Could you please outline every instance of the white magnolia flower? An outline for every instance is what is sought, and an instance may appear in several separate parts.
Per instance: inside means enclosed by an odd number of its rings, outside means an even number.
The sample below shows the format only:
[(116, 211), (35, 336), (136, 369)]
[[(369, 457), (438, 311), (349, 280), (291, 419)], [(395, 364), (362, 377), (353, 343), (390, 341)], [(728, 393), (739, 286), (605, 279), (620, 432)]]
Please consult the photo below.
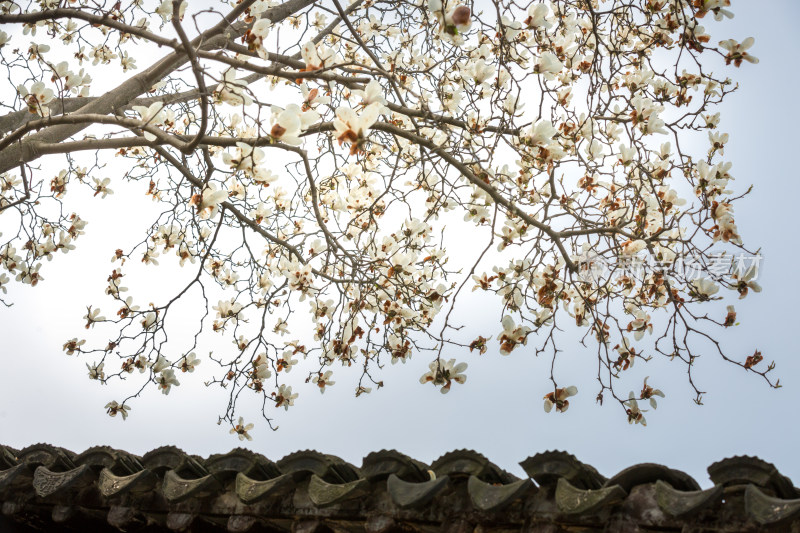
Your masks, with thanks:
[(87, 322), (85, 326), (86, 329), (93, 327), (96, 322), (100, 322), (106, 320), (105, 317), (100, 315), (101, 312), (99, 308), (92, 309), (90, 306), (87, 310), (87, 314), (83, 317)]
[(493, 77), (496, 71), (494, 66), (486, 63), (485, 59), (481, 58), (471, 64), (469, 71), (476, 84), (480, 84)]
[(301, 92), (303, 96), (303, 101), (302, 110), (307, 111), (320, 105), (324, 105), (330, 103), (330, 97), (321, 94), (318, 88), (310, 89), (306, 83), (300, 85)]
[(319, 114), (314, 111), (302, 111), (300, 107), (296, 104), (291, 104), (284, 109), (273, 105), (272, 111), (273, 123), (270, 134), (274, 139), (289, 145), (298, 146), (303, 143), (300, 137), (301, 132), (320, 119)]
[(470, 29), (472, 22), (472, 14), (469, 7), (462, 5), (456, 5), (448, 10), (444, 17), (444, 29), (446, 33), (456, 35), (465, 33)]
[(201, 362), (196, 356), (195, 352), (192, 352), (186, 356), (179, 361), (178, 364), (182, 372), (193, 372), (195, 367), (199, 365)]
[(248, 48), (252, 51), (256, 51), (261, 58), (265, 60), (268, 56), (268, 52), (264, 46), (264, 43), (269, 33), (272, 24), (270, 19), (266, 18), (261, 18), (254, 24), (252, 28), (247, 34)]
[(544, 409), (548, 414), (555, 405), (556, 408), (556, 412), (565, 412), (569, 406), (568, 398), (577, 394), (578, 390), (576, 386), (571, 386), (564, 388), (558, 388), (553, 392), (551, 392), (544, 396)]
[(218, 190), (215, 183), (209, 183), (207, 187), (203, 190), (202, 194), (194, 194), (191, 199), (190, 204), (195, 206), (199, 217), (204, 220), (212, 218), (219, 212), (219, 204), (228, 199), (228, 192), (224, 190)]
[(729, 52), (726, 56), (726, 64), (733, 62), (736, 67), (740, 66), (743, 60), (755, 64), (759, 62), (759, 59), (749, 54), (744, 50), (751, 48), (754, 43), (754, 37), (749, 37), (740, 43), (732, 39), (725, 40), (718, 44)]
[(103, 381), (105, 377), (104, 371), (103, 370), (104, 364), (102, 361), (98, 366), (97, 364), (89, 365), (87, 362), (86, 364), (88, 371), (89, 379)]
[(44, 117), (49, 116), (50, 112), (47, 106), (54, 98), (54, 94), (52, 90), (45, 87), (44, 83), (40, 81), (32, 84), (29, 90), (22, 85), (18, 85), (17, 89), (21, 97), (26, 103), (30, 112)]
[(159, 375), (154, 379), (158, 387), (164, 395), (168, 395), (171, 389), (171, 385), (179, 386), (180, 384), (176, 378), (174, 374), (174, 370), (170, 368), (166, 368), (161, 371)]
[(368, 131), (377, 120), (384, 105), (374, 102), (358, 112), (349, 107), (341, 106), (336, 110), (336, 117), (333, 122), (335, 138), (339, 141), (340, 146), (347, 141), (351, 146), (350, 155), (363, 150), (361, 146), (365, 139)]
[(321, 393), (324, 393), (327, 386), (331, 386), (336, 383), (330, 379), (333, 371), (327, 371), (323, 373), (319, 372), (311, 381), (316, 384), (319, 388)]
[(293, 394), (291, 386), (280, 385), (278, 389), (277, 393), (272, 393), (276, 403), (275, 407), (277, 408), (282, 407), (286, 410), (294, 404), (294, 400), (298, 397), (298, 394)]
[(700, 297), (701, 299), (706, 300), (711, 296), (715, 294), (719, 291), (719, 287), (713, 280), (705, 278), (700, 278), (692, 281), (693, 287)]
[(527, 133), (526, 140), (530, 143), (537, 146), (544, 146), (550, 143), (557, 132), (557, 131), (551, 122), (543, 119), (531, 125), (529, 132)]
[(435, 360), (429, 364), (429, 371), (420, 378), (420, 384), (431, 382), (436, 386), (441, 386), (440, 393), (445, 394), (449, 391), (453, 381), (463, 385), (468, 377), (462, 373), (467, 369), (468, 365), (464, 362), (456, 364), (454, 358), (447, 361)]
[(655, 389), (647, 384), (649, 376), (644, 379), (644, 383), (641, 395), (641, 399), (649, 399), (650, 404), (653, 409), (657, 409), (657, 402), (654, 396), (664, 398), (665, 394), (659, 389)]
[(119, 405), (116, 401), (112, 401), (105, 405), (105, 408), (110, 416), (114, 417), (119, 413), (124, 421), (126, 419), (131, 408), (126, 405)]
[(108, 187), (110, 183), (110, 178), (105, 178), (101, 180), (95, 177), (93, 180), (95, 184), (95, 192), (93, 196), (101, 195), (101, 198), (105, 198), (109, 194), (113, 194), (113, 190)]
[(212, 307), (213, 309), (217, 311), (217, 316), (223, 319), (232, 318), (235, 322), (239, 318), (238, 316), (243, 306), (233, 299), (229, 300), (220, 300), (217, 305)]
[[(164, 23), (168, 22), (172, 19), (173, 11), (173, 0), (163, 0), (155, 12), (157, 14), (161, 17)], [(179, 17), (182, 21), (188, 3), (186, 0), (181, 2), (179, 9)]]
[(527, 338), (530, 328), (526, 326), (517, 326), (511, 316), (505, 315), (502, 320), (503, 330), (498, 338), (501, 345), (500, 353), (503, 355), (508, 355), (520, 344), (525, 345), (527, 342)]
[(750, 290), (752, 290), (757, 293), (761, 292), (761, 287), (755, 280), (758, 274), (758, 269), (756, 265), (754, 265), (744, 272), (740, 271), (744, 269), (737, 270), (733, 277), (736, 282), (736, 288), (740, 295), (740, 299), (745, 298)]
[(553, 52), (545, 51), (541, 55), (535, 66), (534, 71), (538, 73), (545, 73), (556, 74), (562, 71), (564, 67), (564, 65)]
[(384, 106), (387, 102), (383, 95), (383, 89), (378, 81), (373, 79), (366, 85), (364, 90), (356, 90), (352, 91), (352, 95), (361, 97), (362, 100), (361, 105), (365, 107), (373, 103), (378, 103)]
[(549, 14), (549, 10), (546, 4), (542, 3), (531, 3), (527, 10), (528, 17), (525, 21), (525, 24), (530, 28), (538, 28), (549, 29), (553, 24), (547, 20)]
[(623, 255), (630, 256), (634, 255), (643, 250), (647, 247), (646, 241), (640, 239), (638, 240), (630, 240), (626, 241), (621, 244), (622, 252)]
[(155, 324), (157, 317), (157, 313), (152, 311), (148, 311), (150, 312), (145, 313), (141, 321), (141, 326), (142, 324), (143, 329), (149, 329)]
[[(80, 353), (80, 347), (86, 343), (86, 339), (80, 339), (74, 338), (64, 343), (63, 348), (66, 352), (67, 355), (73, 355), (76, 351)], [(2, 277), (5, 275), (0, 275), (0, 282), (2, 282)]]
[[(158, 126), (163, 125), (166, 115), (163, 110), (164, 104), (161, 102), (155, 102), (148, 107), (142, 106), (132, 106), (132, 109), (140, 115), (142, 124), (148, 126)], [(155, 141), (157, 137), (152, 133), (145, 131), (143, 136), (150, 141)]]
[(636, 399), (632, 390), (629, 395), (629, 399), (625, 402), (628, 419), (629, 424), (640, 424), (643, 426), (647, 426), (646, 420), (643, 415), (639, 407)]
[(239, 417), (238, 422), (230, 431), (231, 434), (237, 434), (240, 441), (247, 439), (249, 441), (253, 439), (248, 433), (255, 425), (252, 423), (246, 425), (244, 424), (243, 417)]
[(306, 66), (302, 71), (310, 72), (336, 63), (334, 51), (323, 46), (318, 47), (313, 42), (309, 41), (302, 46), (301, 51), (301, 56)]
[(223, 102), (230, 105), (241, 106), (241, 105), (248, 106), (253, 102), (251, 97), (247, 93), (247, 82), (243, 79), (236, 79), (236, 69), (231, 67), (225, 70), (221, 81), (218, 87), (214, 94), (218, 102)]

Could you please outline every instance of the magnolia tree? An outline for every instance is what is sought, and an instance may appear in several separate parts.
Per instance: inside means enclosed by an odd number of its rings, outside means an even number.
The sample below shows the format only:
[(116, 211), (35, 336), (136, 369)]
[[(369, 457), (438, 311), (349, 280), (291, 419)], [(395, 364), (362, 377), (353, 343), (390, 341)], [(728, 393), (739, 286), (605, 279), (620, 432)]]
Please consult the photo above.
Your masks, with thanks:
[[(431, 362), (420, 382), (446, 391), (467, 380), (467, 360), (496, 347), (502, 355), (548, 357), (552, 371), (541, 385), (545, 410), (566, 411), (577, 388), (564, 381), (580, 369), (556, 369), (558, 354), (578, 343), (593, 347), (597, 360), (580, 371), (596, 374), (596, 397), (619, 405), (630, 422), (645, 424), (645, 402), (655, 409), (659, 383), (624, 379), (633, 364), (659, 355), (686, 367), (699, 404), (702, 393), (692, 381), (693, 364), (700, 352), (711, 353), (776, 385), (758, 354), (727, 354), (719, 339), (736, 321), (736, 310), (719, 302), (726, 292), (742, 297), (756, 291), (757, 254), (745, 247), (734, 219), (734, 205), (749, 189), (733, 186), (717, 105), (736, 88), (726, 73), (756, 59), (747, 52), (754, 39), (713, 41), (703, 26), (732, 16), (728, 0), (554, 0), (549, 2), (414, 0), (184, 2), (143, 0), (103, 2), (0, 1), (0, 53), (6, 75), (0, 121), (0, 284), (46, 285), (48, 260), (74, 249), (89, 227), (78, 212), (92, 208), (86, 201), (69, 203), (72, 191), (87, 187), (100, 202), (125, 180), (158, 203), (160, 214), (138, 242), (113, 243), (106, 296), (98, 295), (85, 314), (88, 341), (78, 336), (64, 343), (66, 354), (85, 356), (91, 380), (137, 379), (142, 387), (106, 405), (109, 414), (127, 417), (131, 401), (152, 387), (167, 395), (200, 363), (217, 366), (208, 385), (226, 387), (231, 397), (221, 417), (241, 439), (251, 437), (236, 405), (246, 395), (257, 395), (270, 425), (276, 408), (289, 409), (299, 397), (286, 378), (295, 365), (312, 390), (326, 391), (338, 373), (355, 372), (356, 397), (382, 385), (380, 368), (415, 357)], [(185, 284), (150, 304), (125, 287), (127, 269), (142, 262), (153, 270), (174, 262), (190, 272)], [(472, 290), (496, 297), (497, 308), (463, 329), (457, 303), (476, 297)], [(200, 317), (192, 322), (171, 310), (192, 293), (205, 305)], [(472, 254), (465, 263), (447, 262), (455, 247)], [(205, 350), (215, 337), (228, 338), (223, 349)], [(188, 342), (169, 333), (189, 329)]]

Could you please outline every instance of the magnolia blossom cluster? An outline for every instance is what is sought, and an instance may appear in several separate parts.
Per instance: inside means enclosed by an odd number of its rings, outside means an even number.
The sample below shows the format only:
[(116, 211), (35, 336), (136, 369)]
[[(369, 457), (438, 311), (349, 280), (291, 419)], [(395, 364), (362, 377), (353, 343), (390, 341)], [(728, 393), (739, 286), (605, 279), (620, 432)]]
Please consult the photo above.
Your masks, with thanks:
[[(0, 225), (14, 212), (20, 229), (0, 236), (0, 292), (14, 280), (34, 287), (46, 278), (45, 262), (73, 249), (87, 222), (67, 207), (81, 187), (98, 200), (114, 201), (131, 184), (160, 208), (144, 239), (110, 244), (112, 267), (104, 291), (116, 311), (104, 315), (97, 304), (86, 305), (85, 329), (100, 340), (71, 339), (63, 345), (67, 355), (85, 354), (91, 380), (140, 376), (166, 395), (200, 363), (194, 352), (210, 335), (229, 346), (209, 356), (207, 382), (231, 393), (222, 418), (242, 441), (255, 426), (239, 416), (236, 402), (242, 393), (258, 395), (266, 406), (288, 410), (299, 396), (296, 376), (321, 392), (352, 385), (356, 397), (381, 387), (384, 362), (416, 364), (417, 354), (434, 359), (420, 381), (446, 392), (466, 380), (467, 362), (441, 355), (461, 348), (478, 357), (494, 349), (504, 356), (545, 355), (553, 358), (551, 383), (541, 388), (546, 411), (566, 412), (577, 388), (558, 385), (556, 360), (577, 327), (581, 343), (596, 345), (597, 398), (613, 397), (631, 422), (645, 424), (639, 404), (665, 395), (645, 383), (640, 395), (621, 396), (616, 385), (657, 354), (692, 366), (707, 328), (736, 326), (736, 309), (713, 313), (713, 303), (728, 294), (741, 297), (760, 291), (755, 272), (712, 269), (712, 248), (747, 250), (735, 214), (742, 193), (724, 156), (731, 135), (715, 108), (736, 86), (726, 75), (756, 62), (753, 38), (713, 40), (711, 21), (733, 17), (729, 0), (608, 0), (597, 5), (575, 0), (532, 1), (524, 5), (495, 3), (490, 10), (467, 2), (436, 0), (396, 4), (244, 1), (212, 16), (189, 3), (133, 1), (108, 7), (67, 5), (53, 17), (51, 1), (24, 13), (13, 4), (0, 4), (0, 46), (8, 64), (8, 90), (14, 110), (0, 121)], [(162, 268), (176, 263), (187, 274), (176, 292), (154, 301), (142, 300), (128, 281), (137, 268)], [(472, 288), (475, 297), (494, 295), (495, 309), (487, 305), (476, 328), (463, 328), (459, 306)], [(197, 295), (206, 307), (187, 346), (175, 305)], [(677, 257), (695, 255), (703, 274), (690, 279), (676, 269)], [(92, 80), (113, 71), (120, 83), (106, 94), (95, 92)], [(632, 273), (623, 267), (647, 254), (662, 267)], [(133, 398), (106, 404), (108, 415), (127, 418)], [(728, 358), (773, 383), (755, 358), (742, 362)], [(592, 263), (623, 273), (618, 276), (587, 276)], [(695, 150), (684, 138), (697, 131), (708, 144)], [(724, 71), (702, 67), (713, 55), (729, 67)], [(455, 264), (463, 249), (473, 255), (467, 264)], [(345, 371), (360, 374), (357, 384), (348, 382)], [(172, 364), (167, 353), (185, 354)]]

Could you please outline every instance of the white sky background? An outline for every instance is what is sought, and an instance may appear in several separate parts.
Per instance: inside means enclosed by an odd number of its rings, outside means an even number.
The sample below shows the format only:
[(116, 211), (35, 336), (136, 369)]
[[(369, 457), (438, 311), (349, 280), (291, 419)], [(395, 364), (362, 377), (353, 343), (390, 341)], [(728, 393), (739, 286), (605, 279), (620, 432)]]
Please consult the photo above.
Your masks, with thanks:
[[(558, 360), (562, 384), (576, 384), (580, 391), (566, 414), (544, 413), (541, 398), (547, 392), (549, 359), (533, 359), (534, 338), (507, 358), (491, 351), (484, 356), (453, 354), (469, 364), (467, 383), (442, 396), (435, 387), (419, 385), (418, 378), (427, 370), (428, 358), (417, 355), (408, 364), (390, 366), (381, 375), (387, 386), (357, 399), (352, 396), (359, 371), (335, 368), (336, 384), (320, 396), (313, 384), (292, 384), (300, 396), (288, 413), (279, 409), (276, 433), (258, 418), (258, 406), (240, 405), (247, 422), (255, 422), (254, 441), (243, 444), (274, 460), (299, 449), (314, 449), (339, 456), (357, 465), (368, 452), (391, 447), (427, 463), (453, 448), (472, 448), (517, 475), (525, 475), (516, 463), (533, 454), (552, 449), (566, 450), (608, 476), (639, 462), (656, 462), (687, 472), (707, 487), (706, 466), (732, 455), (756, 455), (775, 464), (781, 472), (800, 485), (800, 463), (797, 459), (798, 431), (794, 414), (800, 402), (800, 370), (794, 306), (800, 295), (797, 285), (796, 187), (796, 124), (800, 123), (796, 92), (799, 79), (797, 54), (785, 44), (800, 17), (800, 5), (793, 0), (771, 1), (768, 11), (760, 1), (733, 1), (734, 20), (706, 25), (713, 39), (756, 37), (752, 52), (761, 63), (727, 71), (741, 86), (722, 106), (720, 131), (732, 134), (723, 159), (733, 162), (734, 187), (740, 192), (751, 182), (755, 187), (752, 195), (737, 204), (736, 221), (746, 245), (762, 249), (761, 292), (735, 302), (740, 325), (723, 333), (730, 354), (743, 359), (757, 348), (765, 355), (763, 365), (774, 359), (783, 388), (773, 391), (758, 377), (723, 362), (711, 353), (697, 361), (695, 381), (706, 393), (703, 407), (694, 405), (682, 365), (661, 361), (637, 362), (629, 383), (640, 383), (644, 376), (668, 394), (657, 410), (647, 412), (648, 427), (629, 426), (618, 405), (596, 406), (594, 372), (578, 366), (595, 364), (593, 352), (566, 350)], [(118, 381), (106, 386), (87, 380), (86, 358), (67, 357), (61, 347), (65, 340), (82, 335), (86, 305), (99, 303), (105, 314), (114, 313), (103, 293), (114, 248), (130, 246), (152, 218), (139, 219), (140, 210), (152, 208), (139, 186), (128, 188), (117, 182), (114, 195), (80, 212), (90, 222), (75, 251), (43, 266), (44, 281), (34, 288), (11, 285), (8, 295), (15, 307), (0, 309), (0, 443), (19, 448), (42, 441), (77, 451), (102, 443), (140, 454), (167, 443), (202, 456), (224, 452), (241, 444), (225, 427), (214, 424), (227, 399), (227, 392), (203, 387), (200, 380), (178, 373), (182, 384), (165, 397), (153, 389), (135, 401), (128, 421), (106, 416), (103, 405), (124, 396)], [(497, 314), (484, 315), (480, 304), (468, 309), (469, 324), (493, 324), (490, 331), (501, 330)], [(305, 375), (300, 367), (292, 373), (299, 383)], [(149, 269), (150, 276), (162, 276), (162, 267)], [(208, 360), (197, 371), (213, 369)], [(131, 238), (114, 239), (132, 229)], [(144, 57), (138, 61), (140, 70), (148, 66)], [(125, 278), (133, 292), (133, 275)]]

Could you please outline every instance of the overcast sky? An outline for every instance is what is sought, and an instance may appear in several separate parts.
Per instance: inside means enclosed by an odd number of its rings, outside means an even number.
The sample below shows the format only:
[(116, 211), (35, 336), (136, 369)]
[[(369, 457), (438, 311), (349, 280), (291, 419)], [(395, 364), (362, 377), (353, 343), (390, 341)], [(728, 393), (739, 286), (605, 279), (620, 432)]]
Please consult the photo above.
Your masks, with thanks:
[[(262, 421), (252, 433), (255, 439), (246, 446), (275, 460), (293, 451), (310, 448), (339, 456), (358, 465), (368, 452), (391, 447), (427, 463), (453, 448), (472, 448), (517, 475), (525, 475), (516, 463), (541, 451), (559, 449), (571, 453), (609, 477), (625, 467), (642, 462), (656, 462), (685, 471), (708, 487), (707, 465), (732, 455), (757, 455), (800, 484), (800, 463), (797, 459), (798, 432), (795, 413), (800, 403), (796, 302), (800, 297), (798, 287), (797, 188), (798, 62), (796, 51), (785, 45), (800, 21), (800, 4), (792, 0), (761, 2), (734, 0), (735, 19), (713, 26), (712, 39), (756, 37), (752, 52), (761, 63), (727, 71), (741, 86), (724, 104), (720, 129), (732, 135), (723, 159), (733, 162), (734, 187), (741, 192), (751, 182), (754, 192), (737, 206), (736, 221), (747, 245), (762, 249), (761, 293), (735, 302), (741, 325), (726, 332), (725, 345), (742, 359), (758, 347), (767, 361), (775, 360), (783, 388), (774, 391), (758, 378), (709, 354), (698, 361), (695, 380), (707, 394), (702, 408), (695, 405), (685, 379), (685, 367), (658, 361), (636, 365), (635, 375), (648, 376), (668, 393), (657, 411), (647, 413), (648, 427), (629, 426), (617, 406), (597, 407), (591, 373), (576, 370), (584, 364), (593, 364), (591, 353), (567, 350), (559, 363), (565, 377), (574, 364), (576, 384), (580, 391), (566, 414), (544, 413), (542, 406), (548, 361), (535, 359), (531, 351), (517, 350), (511, 355), (458, 356), (469, 363), (468, 382), (445, 395), (418, 382), (429, 362), (424, 356), (386, 370), (386, 387), (363, 398), (352, 397), (357, 373), (337, 372), (337, 384), (321, 395), (311, 385), (295, 388), (301, 395), (293, 409), (277, 419), (280, 430), (272, 433)], [(101, 302), (115, 241), (123, 227), (136, 229), (137, 215), (149, 209), (139, 189), (129, 198), (121, 185), (116, 194), (84, 216), (90, 223), (75, 252), (58, 258), (44, 270), (45, 281), (35, 287), (10, 287), (13, 308), (0, 310), (0, 443), (19, 448), (43, 441), (79, 452), (93, 445), (105, 444), (140, 454), (163, 444), (177, 445), (189, 453), (204, 455), (225, 452), (241, 443), (215, 422), (226, 400), (225, 392), (186, 380), (167, 397), (152, 391), (135, 402), (128, 421), (106, 416), (104, 403), (122, 397), (115, 385), (102, 386), (87, 379), (84, 360), (67, 357), (61, 348), (64, 341), (81, 333), (86, 304)], [(468, 317), (475, 322), (498, 319), (484, 316), (477, 304)], [(255, 404), (248, 421), (258, 422)]]

